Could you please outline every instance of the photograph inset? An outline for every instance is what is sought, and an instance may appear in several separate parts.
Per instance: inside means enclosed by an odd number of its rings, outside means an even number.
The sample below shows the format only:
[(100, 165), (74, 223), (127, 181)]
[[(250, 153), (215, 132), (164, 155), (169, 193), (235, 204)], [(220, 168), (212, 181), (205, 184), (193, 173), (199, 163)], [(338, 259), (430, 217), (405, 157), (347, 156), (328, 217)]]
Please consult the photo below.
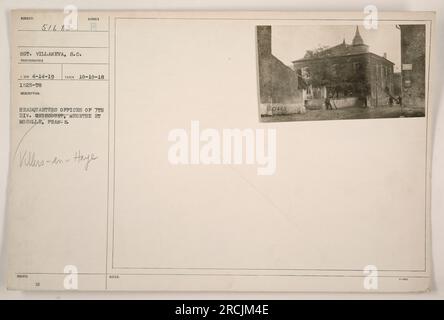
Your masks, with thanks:
[(359, 119), (415, 117), (425, 117), (425, 25), (394, 25), (381, 25), (376, 29), (368, 30), (361, 26), (257, 26), (257, 41), (260, 101), (259, 106), (260, 120), (264, 122), (285, 121)]

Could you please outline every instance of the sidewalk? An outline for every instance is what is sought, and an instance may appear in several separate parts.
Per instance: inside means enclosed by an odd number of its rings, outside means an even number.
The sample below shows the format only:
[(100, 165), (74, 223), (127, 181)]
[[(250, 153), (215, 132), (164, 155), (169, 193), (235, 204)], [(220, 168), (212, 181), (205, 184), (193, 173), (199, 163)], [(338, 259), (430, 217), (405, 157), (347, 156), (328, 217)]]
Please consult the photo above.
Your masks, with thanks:
[(384, 106), (372, 108), (353, 107), (334, 110), (309, 110), (304, 114), (295, 114), (283, 115), (267, 116), (260, 118), (263, 122), (286, 121), (304, 121), (327, 120), (352, 119), (361, 119), (384, 118), (415, 117), (424, 117), (425, 113), (424, 108), (403, 107), (401, 111), (401, 106), (397, 105), (392, 106)]

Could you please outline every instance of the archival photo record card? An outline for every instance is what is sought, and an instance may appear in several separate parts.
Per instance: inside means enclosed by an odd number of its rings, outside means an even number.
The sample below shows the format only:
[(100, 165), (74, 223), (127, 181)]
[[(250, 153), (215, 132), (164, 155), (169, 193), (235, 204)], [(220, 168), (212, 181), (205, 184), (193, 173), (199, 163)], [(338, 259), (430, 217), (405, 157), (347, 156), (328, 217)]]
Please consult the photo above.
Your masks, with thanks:
[(8, 201), (8, 288), (19, 290), (79, 290), (248, 291), (412, 292), (429, 290), (431, 280), (430, 234), (431, 78), (434, 29), (434, 13), (380, 13), (373, 18), (357, 12), (197, 12), (51, 11), (19, 10), (11, 12), (11, 141)]

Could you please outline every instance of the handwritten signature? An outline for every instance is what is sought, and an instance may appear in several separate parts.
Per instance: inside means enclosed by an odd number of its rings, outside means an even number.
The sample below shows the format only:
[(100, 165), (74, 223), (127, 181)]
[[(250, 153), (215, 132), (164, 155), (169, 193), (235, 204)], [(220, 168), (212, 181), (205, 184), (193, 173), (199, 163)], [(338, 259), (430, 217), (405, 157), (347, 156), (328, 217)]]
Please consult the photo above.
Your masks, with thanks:
[(58, 155), (53, 156), (48, 158), (39, 157), (35, 151), (24, 150), (26, 151), (20, 152), (19, 163), (20, 168), (24, 167), (35, 168), (66, 165), (66, 164), (71, 163), (81, 166), (82, 169), (86, 171), (88, 170), (92, 162), (98, 159), (98, 156), (93, 153), (84, 153), (79, 150), (75, 152), (71, 157), (62, 157)]

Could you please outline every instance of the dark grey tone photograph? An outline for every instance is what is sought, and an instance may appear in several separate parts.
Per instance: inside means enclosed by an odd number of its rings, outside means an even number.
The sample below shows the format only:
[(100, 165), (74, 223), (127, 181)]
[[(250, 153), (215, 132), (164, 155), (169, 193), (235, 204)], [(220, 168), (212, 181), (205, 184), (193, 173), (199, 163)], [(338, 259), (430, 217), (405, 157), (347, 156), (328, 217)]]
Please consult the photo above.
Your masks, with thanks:
[(380, 25), (375, 29), (368, 29), (361, 25), (309, 26), (256, 26), (257, 44), (259, 97), (259, 117), (262, 122), (331, 120), (418, 117), (425, 117), (426, 73), (426, 34), (425, 25), (418, 24), (402, 25), (394, 24)]

